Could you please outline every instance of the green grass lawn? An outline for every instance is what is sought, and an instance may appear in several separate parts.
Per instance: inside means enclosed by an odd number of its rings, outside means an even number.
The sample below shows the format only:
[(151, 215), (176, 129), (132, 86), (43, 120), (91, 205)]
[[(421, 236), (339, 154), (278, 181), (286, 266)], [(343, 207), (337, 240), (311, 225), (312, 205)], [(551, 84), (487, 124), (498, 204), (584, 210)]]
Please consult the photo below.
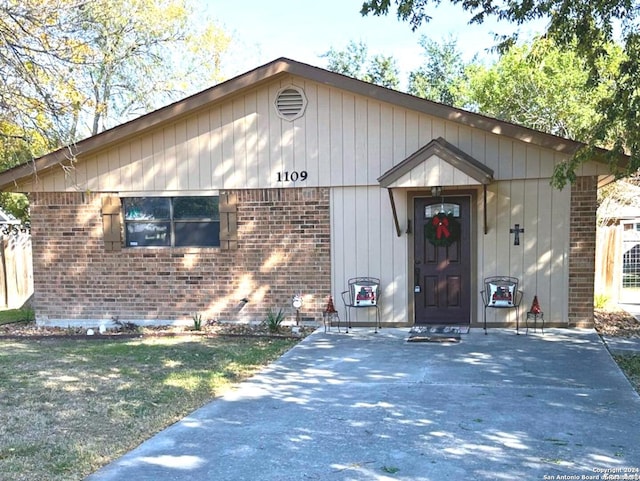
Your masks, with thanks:
[(80, 480), (117, 457), (251, 375), (294, 345), (297, 340), (258, 338), (208, 338), (201, 336), (179, 336), (129, 340), (0, 340), (0, 479), (7, 481), (69, 481)]
[(615, 360), (619, 366), (626, 375), (637, 392), (640, 394), (640, 355), (635, 354), (633, 355), (617, 355), (613, 356)]
[(34, 320), (34, 311), (30, 308), (21, 308), (19, 309), (0, 310), (0, 325), (13, 323), (16, 322), (25, 322)]

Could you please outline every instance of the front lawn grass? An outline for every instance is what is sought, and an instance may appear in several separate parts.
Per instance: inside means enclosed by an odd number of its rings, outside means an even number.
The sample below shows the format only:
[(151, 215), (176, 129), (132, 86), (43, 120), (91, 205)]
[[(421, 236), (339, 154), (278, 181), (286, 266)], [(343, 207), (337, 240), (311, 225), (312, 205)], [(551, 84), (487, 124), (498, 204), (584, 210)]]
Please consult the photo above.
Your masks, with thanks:
[(28, 322), (34, 320), (35, 317), (33, 309), (24, 307), (26, 308), (11, 309), (5, 310), (0, 310), (0, 325), (13, 323), (20, 322)]
[(613, 355), (614, 359), (636, 390), (640, 395), (640, 354)]
[(293, 346), (298, 340), (259, 338), (209, 338), (201, 336), (179, 336), (123, 340), (76, 340), (64, 339), (30, 340), (0, 340), (0, 479), (8, 481), (69, 481), (80, 480), (225, 391), (234, 384), (248, 377)]

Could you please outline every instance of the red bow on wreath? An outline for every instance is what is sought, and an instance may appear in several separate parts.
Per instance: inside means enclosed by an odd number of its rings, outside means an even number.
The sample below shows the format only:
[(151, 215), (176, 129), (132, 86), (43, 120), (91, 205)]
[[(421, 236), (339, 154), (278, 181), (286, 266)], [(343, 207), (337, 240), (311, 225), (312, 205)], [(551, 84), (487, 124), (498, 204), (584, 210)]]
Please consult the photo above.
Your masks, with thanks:
[(441, 240), (444, 234), (445, 239), (450, 237), (450, 232), (448, 227), (449, 225), (449, 221), (447, 217), (435, 216), (432, 221), (433, 226), (436, 227), (436, 239)]

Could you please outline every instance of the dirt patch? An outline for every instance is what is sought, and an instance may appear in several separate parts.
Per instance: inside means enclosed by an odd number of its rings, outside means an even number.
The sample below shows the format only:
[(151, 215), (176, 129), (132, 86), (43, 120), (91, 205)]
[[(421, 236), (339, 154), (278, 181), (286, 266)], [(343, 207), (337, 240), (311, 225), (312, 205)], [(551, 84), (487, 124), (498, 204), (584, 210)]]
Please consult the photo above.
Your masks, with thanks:
[(229, 323), (209, 321), (199, 330), (183, 326), (148, 326), (144, 327), (133, 325), (115, 326), (101, 333), (98, 329), (47, 327), (37, 326), (35, 322), (19, 322), (0, 325), (0, 338), (18, 338), (27, 337), (41, 339), (51, 337), (58, 337), (96, 339), (131, 338), (196, 335), (212, 337), (219, 336), (266, 337), (305, 337), (315, 330), (318, 326), (294, 326), (298, 328), (293, 330), (293, 326), (281, 326), (277, 332), (271, 332), (265, 324), (247, 324)]
[(618, 309), (613, 310), (595, 309), (594, 314), (595, 329), (601, 336), (631, 338), (640, 338), (640, 322), (634, 317), (624, 310)]

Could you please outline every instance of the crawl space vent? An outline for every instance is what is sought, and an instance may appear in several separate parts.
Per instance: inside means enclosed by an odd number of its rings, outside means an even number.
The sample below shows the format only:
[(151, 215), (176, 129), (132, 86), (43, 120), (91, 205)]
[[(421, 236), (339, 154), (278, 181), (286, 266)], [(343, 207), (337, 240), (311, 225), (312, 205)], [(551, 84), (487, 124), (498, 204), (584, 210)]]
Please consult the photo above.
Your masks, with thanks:
[(280, 117), (286, 120), (292, 121), (302, 116), (306, 107), (307, 100), (302, 89), (294, 86), (289, 86), (280, 90), (277, 94), (275, 100), (275, 107), (277, 112)]

